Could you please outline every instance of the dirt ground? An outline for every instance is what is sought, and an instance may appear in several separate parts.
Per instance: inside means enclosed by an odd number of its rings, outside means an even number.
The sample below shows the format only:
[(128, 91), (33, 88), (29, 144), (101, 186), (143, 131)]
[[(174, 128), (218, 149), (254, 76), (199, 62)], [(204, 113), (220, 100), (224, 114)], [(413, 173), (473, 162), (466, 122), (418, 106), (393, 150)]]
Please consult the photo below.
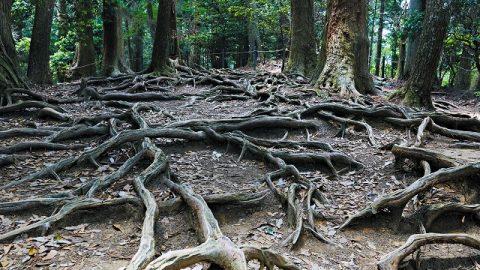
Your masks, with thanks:
[[(369, 145), (365, 132), (348, 129), (345, 137), (337, 137), (339, 125), (324, 121), (324, 128), (310, 132), (311, 140), (325, 142), (365, 165), (363, 170), (343, 172), (337, 179), (319, 168), (299, 167), (303, 175), (318, 182), (331, 204), (319, 206), (322, 213), (329, 217), (328, 221), (316, 221), (317, 228), (335, 244), (322, 243), (309, 234), (303, 235), (299, 246), (292, 250), (281, 244), (292, 230), (287, 224), (285, 211), (271, 194), (261, 204), (251, 207), (217, 206), (212, 208), (223, 232), (237, 245), (246, 244), (267, 247), (288, 257), (305, 269), (376, 269), (376, 264), (382, 256), (404, 243), (411, 234), (377, 226), (352, 227), (342, 231), (335, 230), (345, 219), (380, 196), (402, 188), (421, 176), (422, 172), (416, 168), (397, 168), (392, 152)], [(11, 241), (0, 244), (0, 269), (118, 269), (124, 267), (136, 252), (139, 243), (143, 217), (142, 210), (129, 205), (93, 211), (78, 211), (65, 220), (40, 232), (20, 236)], [(232, 147), (215, 146), (172, 139), (156, 139), (156, 143), (169, 155), (170, 165), (180, 180), (202, 196), (243, 191), (252, 192), (268, 189), (261, 177), (272, 169), (263, 162), (247, 156), (238, 162), (240, 151)], [(70, 190), (93, 178), (104, 176), (113, 171), (132, 154), (132, 149), (123, 148), (111, 151), (100, 160), (101, 167), (78, 166), (59, 174), (59, 178), (43, 178), (6, 190), (0, 190), (0, 202), (20, 200)], [(180, 120), (231, 118), (246, 115), (262, 106), (257, 100), (208, 101), (200, 99), (190, 106), (188, 100), (149, 102)], [(188, 210), (175, 213), (161, 213), (156, 227), (157, 255), (169, 251), (198, 245), (192, 217)], [(480, 269), (479, 252), (462, 246), (446, 245), (434, 245), (421, 249), (421, 269)], [(26, 151), (20, 154), (27, 156), (14, 164), (0, 169), (0, 186), (29, 174), (47, 165), (78, 154), (78, 150)], [(425, 147), (468, 162), (480, 161), (480, 151), (451, 148), (452, 139), (429, 133)], [(42, 208), (15, 215), (0, 215), (0, 233), (30, 224), (59, 209)], [(39, 119), (33, 111), (0, 115), (1, 131), (16, 127), (60, 125), (56, 121)], [(400, 138), (412, 141), (416, 131), (408, 131), (369, 119), (376, 139), (382, 145)], [(71, 117), (76, 118), (113, 111), (96, 100), (82, 103), (61, 105)], [(134, 170), (102, 194), (102, 198), (116, 198), (128, 195), (135, 196), (132, 180), (143, 168), (138, 165)], [(470, 217), (458, 217), (460, 221), (449, 232), (464, 232), (480, 237), (477, 221)], [(61, 97), (72, 96), (78, 85), (58, 85), (41, 91), (45, 94)], [(427, 201), (462, 200), (459, 196), (450, 194), (448, 187), (438, 187)], [(160, 112), (148, 111), (143, 114), (151, 125), (161, 125), (174, 121)], [(287, 131), (280, 129), (250, 131), (248, 135), (266, 138), (281, 138)], [(454, 100), (459, 110), (479, 115), (479, 104), (469, 100)], [(161, 186), (149, 186), (158, 202), (175, 196)], [(93, 147), (104, 141), (102, 137), (73, 139), (67, 142), (85, 144), (84, 148)], [(15, 137), (0, 140), (0, 148), (16, 143), (43, 139)], [(175, 89), (175, 93), (195, 93), (209, 87), (182, 86)], [(303, 130), (288, 131), (288, 140), (305, 140), (307, 135)], [(307, 102), (313, 105), (323, 100), (312, 94)], [(288, 179), (280, 179), (277, 184), (284, 191), (287, 187)], [(282, 104), (280, 110), (295, 110), (295, 105)], [(189, 269), (206, 269), (202, 264)], [(285, 93), (295, 93), (292, 89), (284, 88)], [(449, 100), (448, 96), (438, 96), (434, 98)], [(259, 266), (251, 261), (251, 269)], [(292, 151), (304, 151), (301, 149), (288, 149)]]

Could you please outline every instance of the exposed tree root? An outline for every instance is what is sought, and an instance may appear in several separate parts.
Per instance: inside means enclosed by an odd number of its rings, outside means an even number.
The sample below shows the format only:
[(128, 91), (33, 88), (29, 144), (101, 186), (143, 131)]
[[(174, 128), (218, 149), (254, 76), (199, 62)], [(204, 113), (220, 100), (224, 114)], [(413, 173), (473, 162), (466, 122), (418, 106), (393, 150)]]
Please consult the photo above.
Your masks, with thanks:
[(480, 240), (467, 234), (445, 234), (427, 233), (425, 234), (418, 234), (410, 236), (406, 243), (397, 249), (386, 255), (379, 261), (377, 265), (379, 270), (394, 270), (399, 269), (399, 266), (403, 259), (404, 259), (409, 255), (413, 253), (418, 249), (423, 246), (433, 244), (460, 244), (479, 250), (480, 248)]
[(444, 168), (423, 177), (419, 179), (404, 189), (393, 192), (377, 199), (364, 209), (349, 217), (342, 225), (339, 229), (342, 229), (362, 219), (381, 214), (386, 215), (390, 215), (392, 218), (392, 225), (396, 226), (400, 220), (405, 205), (416, 195), (427, 190), (436, 185), (452, 181), (459, 181), (462, 179), (468, 179), (477, 176), (480, 172), (480, 163), (474, 163), (452, 168)]
[(403, 159), (408, 158), (417, 161), (426, 161), (432, 166), (436, 168), (448, 168), (457, 166), (460, 163), (454, 159), (441, 154), (434, 151), (421, 148), (413, 147), (407, 147), (398, 145), (394, 145), (391, 151), (395, 155), (396, 159)]
[[(291, 230), (283, 242), (287, 246), (296, 246), (303, 232), (309, 233), (322, 242), (333, 243), (316, 228), (315, 219), (329, 218), (312, 206), (328, 202), (315, 181), (303, 176), (296, 166), (312, 165), (336, 177), (345, 171), (363, 169), (363, 165), (346, 154), (335, 150), (328, 143), (311, 140), (310, 132), (318, 130), (325, 125), (318, 118), (365, 130), (372, 146), (379, 145), (368, 120), (409, 128), (418, 128), (415, 144), (392, 144), (388, 147), (399, 161), (406, 159), (418, 161), (426, 174), (406, 188), (379, 198), (363, 210), (352, 216), (342, 225), (342, 229), (364, 218), (381, 215), (390, 216), (392, 226), (402, 220), (402, 213), (406, 205), (412, 198), (436, 185), (465, 179), (480, 175), (480, 163), (459, 166), (460, 162), (435, 152), (420, 148), (425, 142), (426, 131), (455, 139), (480, 142), (480, 119), (447, 112), (418, 112), (392, 104), (372, 105), (367, 99), (361, 104), (331, 100), (311, 105), (301, 100), (312, 93), (302, 78), (293, 79), (281, 74), (259, 73), (244, 71), (192, 69), (175, 63), (176, 73), (168, 77), (156, 77), (152, 75), (131, 75), (114, 78), (94, 78), (82, 80), (80, 88), (74, 93), (84, 98), (59, 100), (38, 95), (28, 90), (15, 89), (2, 96), (0, 113), (10, 113), (39, 108), (38, 115), (65, 122), (55, 127), (17, 128), (0, 131), (0, 139), (19, 137), (44, 137), (44, 140), (19, 143), (1, 148), (0, 166), (8, 166), (21, 157), (14, 153), (27, 150), (61, 150), (83, 148), (80, 144), (61, 144), (61, 142), (100, 135), (102, 142), (78, 154), (47, 166), (34, 173), (4, 184), (0, 189), (8, 189), (45, 177), (53, 177), (61, 181), (59, 173), (77, 166), (105, 164), (104, 158), (111, 150), (128, 147), (128, 157), (116, 170), (104, 177), (92, 179), (69, 191), (0, 204), (0, 215), (34, 209), (59, 209), (54, 214), (35, 223), (0, 235), (0, 241), (6, 241), (20, 235), (40, 230), (45, 233), (52, 225), (78, 210), (129, 204), (145, 210), (140, 245), (126, 269), (181, 269), (202, 262), (209, 262), (215, 267), (232, 270), (246, 270), (248, 260), (259, 260), (262, 269), (301, 269), (285, 257), (270, 250), (248, 246), (239, 247), (222, 233), (209, 205), (237, 205), (244, 206), (260, 204), (271, 192), (285, 209)], [(155, 143), (154, 138), (182, 140), (188, 143), (199, 142), (214, 146), (232, 146), (239, 151), (238, 161), (248, 157), (264, 162), (273, 170), (262, 176), (269, 190), (199, 196), (189, 187), (186, 179), (182, 182), (170, 172), (166, 155)], [(192, 106), (197, 100), (214, 101), (255, 99), (262, 108), (243, 116), (226, 119), (196, 119), (179, 121), (167, 111), (134, 103), (154, 101), (185, 100), (190, 97), (191, 101), (184, 106)], [(183, 210), (185, 205), (192, 210), (197, 222), (198, 235), (202, 244), (192, 248), (167, 252), (155, 259), (155, 225), (159, 215)], [(480, 210), (479, 204), (448, 203), (421, 207), (405, 219), (416, 222), (429, 229), (439, 217), (447, 213), (477, 214)], [(133, 185), (138, 196), (104, 200), (95, 197), (124, 178), (136, 166), (143, 165), (143, 160), (151, 160), (145, 169), (134, 177)], [(58, 105), (74, 102), (88, 102), (118, 108), (111, 112), (74, 119)], [(272, 128), (307, 131), (306, 140), (295, 141), (287, 139), (288, 131), (283, 138), (275, 139), (260, 138), (242, 133), (249, 130), (268, 130)], [(157, 198), (147, 187), (150, 181), (158, 181), (180, 197), (164, 200)], [(165, 124), (151, 125), (142, 117), (141, 111), (155, 109), (171, 120)], [(208, 85), (208, 90), (193, 94), (173, 94), (169, 91), (174, 85)], [(282, 91), (285, 85), (298, 89), (298, 94), (288, 95)], [(406, 247), (405, 254), (389, 260), (399, 262), (414, 251)], [(118, 86), (98, 88), (90, 86), (121, 81)], [(276, 187), (279, 178), (287, 181), (288, 189)], [(296, 107), (296, 111), (282, 111), (281, 103)], [(357, 95), (352, 89), (343, 89), (345, 93)], [(425, 240), (425, 243), (446, 241), (451, 240)], [(478, 147), (474, 142), (465, 147)], [(291, 147), (300, 151), (290, 152)], [(431, 173), (432, 168), (441, 170)]]

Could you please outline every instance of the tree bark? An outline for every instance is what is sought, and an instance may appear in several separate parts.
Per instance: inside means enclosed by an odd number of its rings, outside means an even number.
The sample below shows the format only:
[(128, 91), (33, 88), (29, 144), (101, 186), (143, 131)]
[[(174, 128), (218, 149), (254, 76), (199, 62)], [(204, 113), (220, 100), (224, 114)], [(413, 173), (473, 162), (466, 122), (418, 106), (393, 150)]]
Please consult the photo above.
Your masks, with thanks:
[(455, 77), (454, 84), (454, 89), (462, 91), (466, 91), (470, 89), (472, 69), (472, 60), (471, 55), (466, 47), (466, 46), (463, 47), (460, 59), (458, 69)]
[[(406, 45), (405, 60), (405, 64), (403, 70), (403, 76), (399, 78), (403, 80), (408, 79), (412, 71), (415, 60), (415, 57), (418, 49), (419, 43), (420, 31), (415, 31), (409, 34), (407, 40)], [(425, 0), (409, 0), (409, 8), (408, 10), (409, 16), (413, 16), (416, 13), (425, 11)]]
[(400, 39), (399, 50), (398, 65), (397, 78), (399, 78), (399, 79), (404, 77), (405, 56), (406, 52), (406, 46), (405, 41), (404, 39)]
[(103, 0), (103, 9), (102, 13), (103, 25), (103, 74), (106, 76), (115, 76), (124, 73), (132, 72), (126, 65), (124, 61), (124, 45), (121, 14), (118, 0)]
[(151, 72), (168, 73), (170, 72), (169, 56), (170, 50), (170, 44), (172, 40), (172, 27), (171, 25), (175, 7), (174, 0), (159, 0), (159, 6), (157, 16), (157, 21), (155, 37), (153, 47), (152, 58), (150, 66), (148, 70)]
[(375, 76), (379, 76), (380, 72), (381, 58), (382, 47), (383, 35), (384, 13), (385, 9), (385, 0), (380, 0), (379, 20), (379, 24), (377, 34), (376, 54), (375, 69)]
[(327, 17), (326, 34), (323, 45), (325, 52), (325, 59), (324, 64), (318, 64), (323, 67), (319, 77), (316, 82), (316, 88), (327, 88), (331, 91), (335, 92), (339, 92), (341, 96), (346, 97), (356, 98), (363, 94), (374, 94), (373, 81), (368, 69), (368, 50), (367, 25), (367, 0), (329, 0), (327, 8)]
[(18, 61), (16, 52), (15, 47), (15, 43), (12, 35), (11, 18), (11, 11), (13, 0), (2, 0), (0, 3), (0, 38), (3, 42), (3, 45), (6, 52), (6, 56), (8, 56), (14, 67), (18, 69)]
[(371, 60), (373, 56), (373, 49), (375, 24), (376, 17), (377, 7), (378, 0), (373, 0), (374, 2), (372, 21), (372, 25), (370, 31), (370, 41), (369, 52), (369, 56), (368, 60), (369, 62), (368, 66), (370, 67), (371, 63)]
[(72, 77), (75, 79), (91, 76), (96, 73), (95, 56), (95, 51), (93, 37), (93, 22), (94, 18), (93, 9), (93, 0), (75, 0), (75, 19), (77, 30), (77, 34), (78, 40), (76, 52), (75, 61), (72, 66)]
[(34, 21), (30, 46), (27, 76), (32, 82), (40, 84), (51, 83), (51, 74), (49, 66), (49, 60), (50, 54), (49, 49), (51, 38), (51, 30), (55, 0), (35, 0), (35, 12)]
[[(10, 57), (7, 52), (6, 48), (4, 45), (3, 38), (4, 37), (0, 36), (0, 97), (3, 97), (3, 91), (8, 88), (24, 87), (25, 85), (19, 76), (17, 68), (14, 65)], [(0, 104), (1, 107), (4, 104)]]
[(315, 68), (316, 62), (316, 48), (313, 12), (313, 0), (291, 0), (291, 42), (289, 59), (286, 68), (286, 72), (289, 73), (299, 74), (310, 77)]
[(443, 47), (443, 42), (446, 36), (450, 15), (450, 5), (446, 5), (443, 0), (429, 0), (427, 3), (426, 13), (423, 21), (422, 30), (419, 39), (418, 50), (410, 77), (406, 84), (404, 91), (404, 102), (408, 105), (415, 107), (430, 109), (434, 109), (431, 98), (431, 91), (436, 78), (436, 73)]

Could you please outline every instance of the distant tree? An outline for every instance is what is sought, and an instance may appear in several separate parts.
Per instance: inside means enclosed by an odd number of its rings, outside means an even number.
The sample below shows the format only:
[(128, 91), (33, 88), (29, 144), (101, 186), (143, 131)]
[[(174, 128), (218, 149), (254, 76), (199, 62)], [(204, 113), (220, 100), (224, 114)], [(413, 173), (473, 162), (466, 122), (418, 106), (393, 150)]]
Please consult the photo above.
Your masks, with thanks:
[(75, 22), (78, 41), (76, 47), (75, 60), (72, 66), (72, 74), (73, 78), (85, 77), (94, 75), (96, 71), (95, 58), (95, 50), (93, 38), (93, 25), (94, 15), (93, 0), (75, 0)]
[(51, 35), (52, 23), (55, 0), (35, 0), (35, 14), (31, 40), (30, 45), (29, 58), (28, 63), (27, 76), (32, 82), (42, 84), (47, 83), (51, 83), (51, 74), (49, 65), (50, 53), (49, 48), (51, 40)]
[(380, 68), (382, 55), (382, 51), (383, 31), (384, 25), (385, 5), (385, 0), (380, 0), (379, 21), (377, 33), (377, 43), (375, 61), (375, 75), (378, 76), (380, 75)]
[(431, 98), (431, 91), (436, 78), (436, 73), (440, 59), (444, 42), (447, 32), (450, 16), (451, 7), (442, 0), (429, 0), (427, 4), (425, 16), (423, 20), (422, 30), (419, 38), (418, 49), (410, 76), (403, 90), (402, 95), (406, 104), (415, 107), (430, 109), (434, 109)]
[(167, 73), (171, 71), (169, 60), (171, 42), (172, 40), (172, 16), (175, 16), (175, 5), (174, 0), (159, 0), (158, 3), (159, 7), (158, 9), (156, 30), (152, 54), (152, 59), (148, 71), (152, 72)]
[(371, 94), (375, 93), (372, 78), (368, 69), (368, 52), (369, 48), (367, 34), (367, 0), (329, 0), (327, 8), (327, 22), (323, 44), (325, 56), (324, 60), (319, 63), (319, 69), (322, 70), (319, 77), (316, 81), (316, 88), (329, 88), (345, 97), (357, 98), (362, 94)]
[(119, 0), (103, 0), (103, 10), (102, 14), (103, 24), (103, 74), (107, 76), (114, 76), (123, 73), (127, 73), (131, 71), (125, 63), (124, 54), (124, 45), (121, 13), (120, 11)]
[(291, 0), (291, 41), (289, 57), (285, 72), (299, 74), (306, 76), (310, 76), (314, 71), (316, 64), (316, 47), (313, 12), (313, 0)]

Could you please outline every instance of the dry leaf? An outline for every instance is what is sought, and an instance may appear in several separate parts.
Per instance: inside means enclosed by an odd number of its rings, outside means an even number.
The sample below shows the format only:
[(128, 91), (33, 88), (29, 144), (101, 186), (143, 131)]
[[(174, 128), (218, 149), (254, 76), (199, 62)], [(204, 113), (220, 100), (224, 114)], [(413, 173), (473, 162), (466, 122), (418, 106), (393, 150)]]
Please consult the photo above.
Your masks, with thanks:
[(28, 254), (29, 256), (33, 256), (37, 254), (38, 252), (37, 248), (36, 248), (32, 246), (32, 248), (31, 246), (28, 250)]
[(53, 259), (58, 253), (59, 252), (55, 250), (51, 250), (46, 256), (41, 259), (44, 260), (44, 261)]

